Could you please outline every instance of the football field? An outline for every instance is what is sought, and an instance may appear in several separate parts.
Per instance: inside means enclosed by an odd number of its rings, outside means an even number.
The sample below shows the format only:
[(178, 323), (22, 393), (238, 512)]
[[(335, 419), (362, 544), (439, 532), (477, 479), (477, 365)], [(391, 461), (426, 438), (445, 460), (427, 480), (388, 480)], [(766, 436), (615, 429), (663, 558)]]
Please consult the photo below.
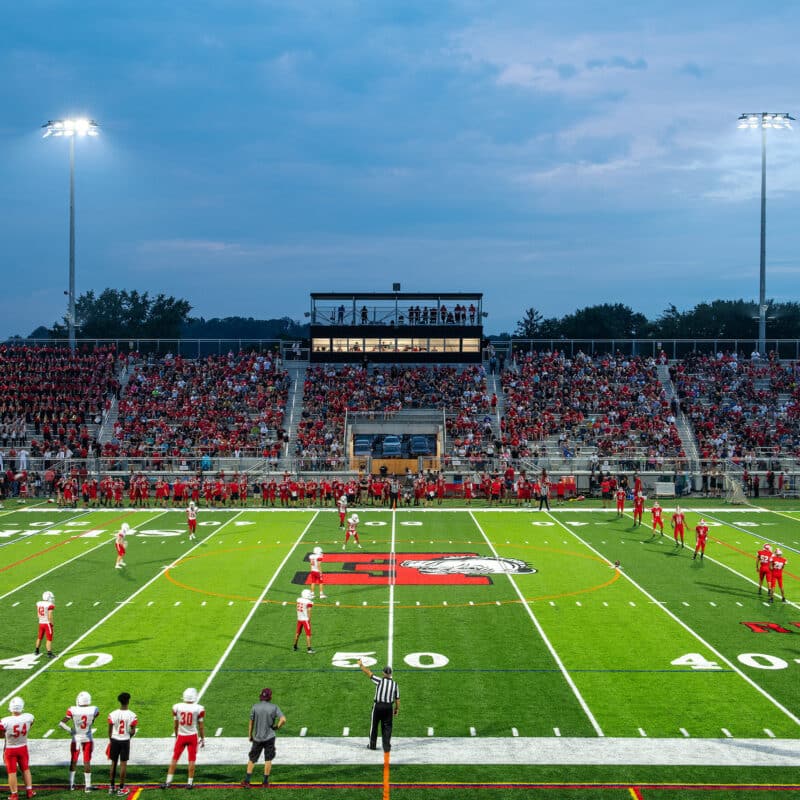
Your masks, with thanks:
[[(553, 510), (422, 508), (395, 511), (358, 507), (362, 549), (346, 545), (334, 510), (200, 509), (197, 541), (188, 541), (183, 510), (58, 510), (43, 504), (0, 512), (0, 706), (20, 694), (36, 718), (31, 747), (36, 782), (63, 783), (69, 738), (56, 725), (79, 691), (89, 689), (103, 716), (115, 707), (117, 693), (128, 690), (141, 725), (128, 770), (143, 783), (159, 779), (171, 753), (172, 707), (187, 686), (197, 687), (206, 710), (207, 745), (198, 758), (198, 782), (237, 783), (246, 757), (248, 713), (263, 686), (270, 686), (289, 723), (278, 736), (274, 786), (303, 785), (304, 796), (375, 797), (377, 788), (394, 797), (507, 797), (514, 788), (551, 797), (722, 796), (701, 769), (747, 769), (748, 798), (800, 782), (800, 511), (721, 506), (688, 508), (686, 548), (674, 546), (667, 505), (664, 537), (616, 512), (570, 504)], [(360, 657), (376, 672), (391, 663), (402, 694), (390, 763), (365, 747), (373, 689), (356, 664)], [(312, 620), (314, 654), (293, 650), (296, 599), (309, 582), (309, 556), (315, 546), (323, 548), (326, 600), (315, 599)], [(787, 558), (786, 603), (758, 594), (755, 553), (765, 541), (781, 548)], [(36, 632), (35, 603), (46, 589), (55, 593), (54, 659), (32, 655)], [(114, 570), (113, 534), (124, 521), (132, 527), (125, 569)], [(711, 529), (705, 559), (693, 559), (694, 528), (702, 514)], [(105, 741), (104, 721), (96, 734)]]

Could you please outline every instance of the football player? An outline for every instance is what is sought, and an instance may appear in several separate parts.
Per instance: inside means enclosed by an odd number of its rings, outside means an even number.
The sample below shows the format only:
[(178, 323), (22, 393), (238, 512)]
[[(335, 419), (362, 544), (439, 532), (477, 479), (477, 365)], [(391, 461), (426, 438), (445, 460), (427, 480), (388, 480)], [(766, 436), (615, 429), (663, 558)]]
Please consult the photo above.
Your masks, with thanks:
[(123, 523), (120, 529), (115, 535), (115, 547), (117, 555), (115, 565), (115, 569), (120, 569), (124, 566), (126, 566), (124, 559), (126, 552), (127, 544), (126, 537), (130, 530), (128, 523)]
[(310, 590), (304, 589), (301, 593), (301, 597), (297, 598), (296, 605), (297, 618), (296, 633), (293, 644), (293, 650), (298, 651), (298, 642), (301, 632), (305, 633), (307, 644), (307, 653), (312, 654), (315, 652), (311, 645), (311, 610), (313, 606), (313, 595)]
[(197, 509), (194, 501), (190, 501), (186, 512), (187, 516), (187, 522), (189, 534), (188, 538), (190, 541), (195, 539), (197, 523)]
[(684, 547), (685, 523), (685, 514), (679, 506), (676, 506), (675, 511), (672, 515), (671, 520), (675, 543), (675, 547)]
[(52, 645), (53, 635), (54, 599), (53, 593), (49, 591), (45, 591), (42, 596), (42, 599), (36, 603), (37, 616), (38, 620), (38, 633), (35, 648), (35, 654), (39, 656), (42, 639), (45, 639), (45, 645), (48, 658), (53, 658)]
[(776, 549), (770, 563), (771, 572), (770, 577), (770, 585), (769, 598), (770, 602), (774, 602), (774, 597), (775, 585), (779, 586), (782, 596), (782, 602), (787, 603), (783, 586), (783, 575), (787, 560), (783, 555), (781, 549)]
[(11, 716), (0, 718), (0, 734), (5, 740), (4, 758), (8, 773), (8, 782), (10, 793), (9, 800), (18, 800), (18, 791), (17, 770), (21, 769), (26, 787), (26, 795), (29, 799), (35, 796), (32, 786), (32, 778), (29, 763), (29, 754), (27, 744), (27, 736), (34, 722), (34, 716), (30, 713), (24, 711), (24, 700), (17, 696), (11, 699), (8, 708)]
[(357, 530), (357, 526), (359, 522), (359, 518), (357, 514), (353, 513), (348, 520), (348, 524), (345, 536), (345, 542), (342, 548), (345, 551), (347, 543), (352, 535), (358, 548), (362, 549), (360, 544), (359, 537)]
[(198, 743), (200, 748), (204, 748), (204, 724), (205, 710), (203, 706), (198, 703), (198, 691), (193, 688), (187, 688), (183, 693), (181, 702), (175, 704), (172, 709), (175, 741), (172, 759), (169, 766), (165, 781), (160, 788), (167, 789), (171, 786), (178, 761), (183, 751), (187, 749), (188, 759), (188, 772), (187, 789), (193, 788)]
[(695, 529), (696, 535), (696, 546), (693, 556), (693, 560), (697, 558), (698, 552), (700, 555), (700, 560), (703, 561), (708, 534), (708, 525), (702, 517)]
[(321, 600), (327, 598), (323, 591), (323, 579), (322, 575), (321, 564), (323, 557), (323, 552), (321, 547), (317, 546), (309, 557), (310, 567), (310, 576), (312, 599), (314, 598), (314, 586), (319, 585), (319, 596)]
[(91, 762), (93, 751), (93, 724), (99, 714), (99, 707), (92, 705), (91, 695), (85, 691), (81, 691), (77, 696), (75, 705), (68, 708), (65, 715), (58, 724), (62, 729), (71, 734), (70, 753), (69, 782), (70, 790), (74, 790), (77, 764), (79, 757), (83, 756), (85, 792), (92, 792), (91, 771)]
[(762, 547), (757, 553), (756, 558), (756, 567), (759, 578), (759, 582), (758, 595), (762, 594), (762, 587), (765, 582), (769, 592), (771, 574), (770, 563), (773, 557), (772, 548), (767, 542)]

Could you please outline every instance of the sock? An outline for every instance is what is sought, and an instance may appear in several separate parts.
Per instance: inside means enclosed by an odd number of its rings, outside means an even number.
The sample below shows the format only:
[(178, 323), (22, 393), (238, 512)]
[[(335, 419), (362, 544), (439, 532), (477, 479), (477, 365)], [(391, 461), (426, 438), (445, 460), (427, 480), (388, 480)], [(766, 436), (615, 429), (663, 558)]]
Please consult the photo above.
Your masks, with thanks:
[(167, 774), (165, 783), (168, 785), (172, 784), (173, 776), (172, 774)]
[(85, 773), (84, 778), (85, 776), (85, 784), (86, 788), (90, 788), (91, 786), (91, 773)]
[(187, 785), (193, 785), (194, 779), (193, 777), (189, 777), (187, 781)]
[(70, 788), (74, 788), (75, 778), (75, 772), (70, 770), (69, 775), (69, 784)]

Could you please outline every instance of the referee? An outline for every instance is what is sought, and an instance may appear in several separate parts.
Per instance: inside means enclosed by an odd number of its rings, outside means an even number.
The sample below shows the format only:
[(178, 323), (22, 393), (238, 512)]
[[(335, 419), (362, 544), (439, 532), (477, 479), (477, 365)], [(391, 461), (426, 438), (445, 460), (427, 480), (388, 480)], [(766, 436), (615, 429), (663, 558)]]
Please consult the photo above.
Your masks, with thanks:
[(388, 665), (384, 667), (382, 677), (377, 677), (359, 660), (359, 667), (371, 680), (376, 686), (375, 696), (371, 720), (369, 743), (369, 749), (377, 750), (377, 738), (378, 726), (380, 722), (383, 751), (387, 754), (391, 749), (391, 739), (393, 720), (393, 716), (399, 712), (399, 688), (396, 682), (391, 678), (392, 668)]

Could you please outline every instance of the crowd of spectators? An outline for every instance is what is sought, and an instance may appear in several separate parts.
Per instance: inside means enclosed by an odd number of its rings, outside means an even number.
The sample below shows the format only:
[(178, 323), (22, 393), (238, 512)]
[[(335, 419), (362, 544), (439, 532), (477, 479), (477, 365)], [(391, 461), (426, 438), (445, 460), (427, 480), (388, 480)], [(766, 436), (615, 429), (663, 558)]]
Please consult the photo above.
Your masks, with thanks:
[(119, 415), (111, 440), (103, 444), (103, 455), (111, 458), (122, 456), (147, 459), (151, 468), (160, 469), (164, 460), (206, 454), (212, 456), (258, 456), (275, 458), (283, 442), (283, 421), (290, 382), (286, 371), (276, 366), (277, 353), (230, 352), (226, 355), (193, 360), (170, 354), (158, 359), (131, 363), (129, 379), (119, 405)]
[(337, 468), (343, 456), (345, 415), (349, 412), (391, 413), (407, 408), (445, 409), (456, 414), (448, 426), (449, 434), (455, 436), (467, 435), (472, 426), (472, 420), (491, 409), (491, 399), (487, 393), (486, 375), (482, 366), (454, 367), (394, 366), (366, 369), (362, 366), (342, 365), (315, 365), (308, 368), (304, 382), (302, 418), (298, 426), (294, 456), (320, 468)]
[(513, 457), (541, 456), (548, 441), (557, 443), (560, 458), (571, 459), (578, 455), (600, 458), (613, 456), (641, 460), (641, 468), (656, 470), (668, 459), (685, 458), (673, 413), (657, 374), (655, 359), (616, 354), (588, 355), (579, 351), (573, 358), (555, 351), (528, 353), (518, 358), (513, 368), (504, 372), (501, 377), (505, 400), (505, 413), (501, 420), (501, 447)]
[(692, 354), (670, 368), (681, 408), (693, 425), (701, 459), (709, 462), (729, 460), (748, 468), (765, 469), (773, 466), (772, 461), (783, 456), (800, 457), (800, 363), (758, 358), (744, 359), (734, 353), (719, 353), (713, 354)]

